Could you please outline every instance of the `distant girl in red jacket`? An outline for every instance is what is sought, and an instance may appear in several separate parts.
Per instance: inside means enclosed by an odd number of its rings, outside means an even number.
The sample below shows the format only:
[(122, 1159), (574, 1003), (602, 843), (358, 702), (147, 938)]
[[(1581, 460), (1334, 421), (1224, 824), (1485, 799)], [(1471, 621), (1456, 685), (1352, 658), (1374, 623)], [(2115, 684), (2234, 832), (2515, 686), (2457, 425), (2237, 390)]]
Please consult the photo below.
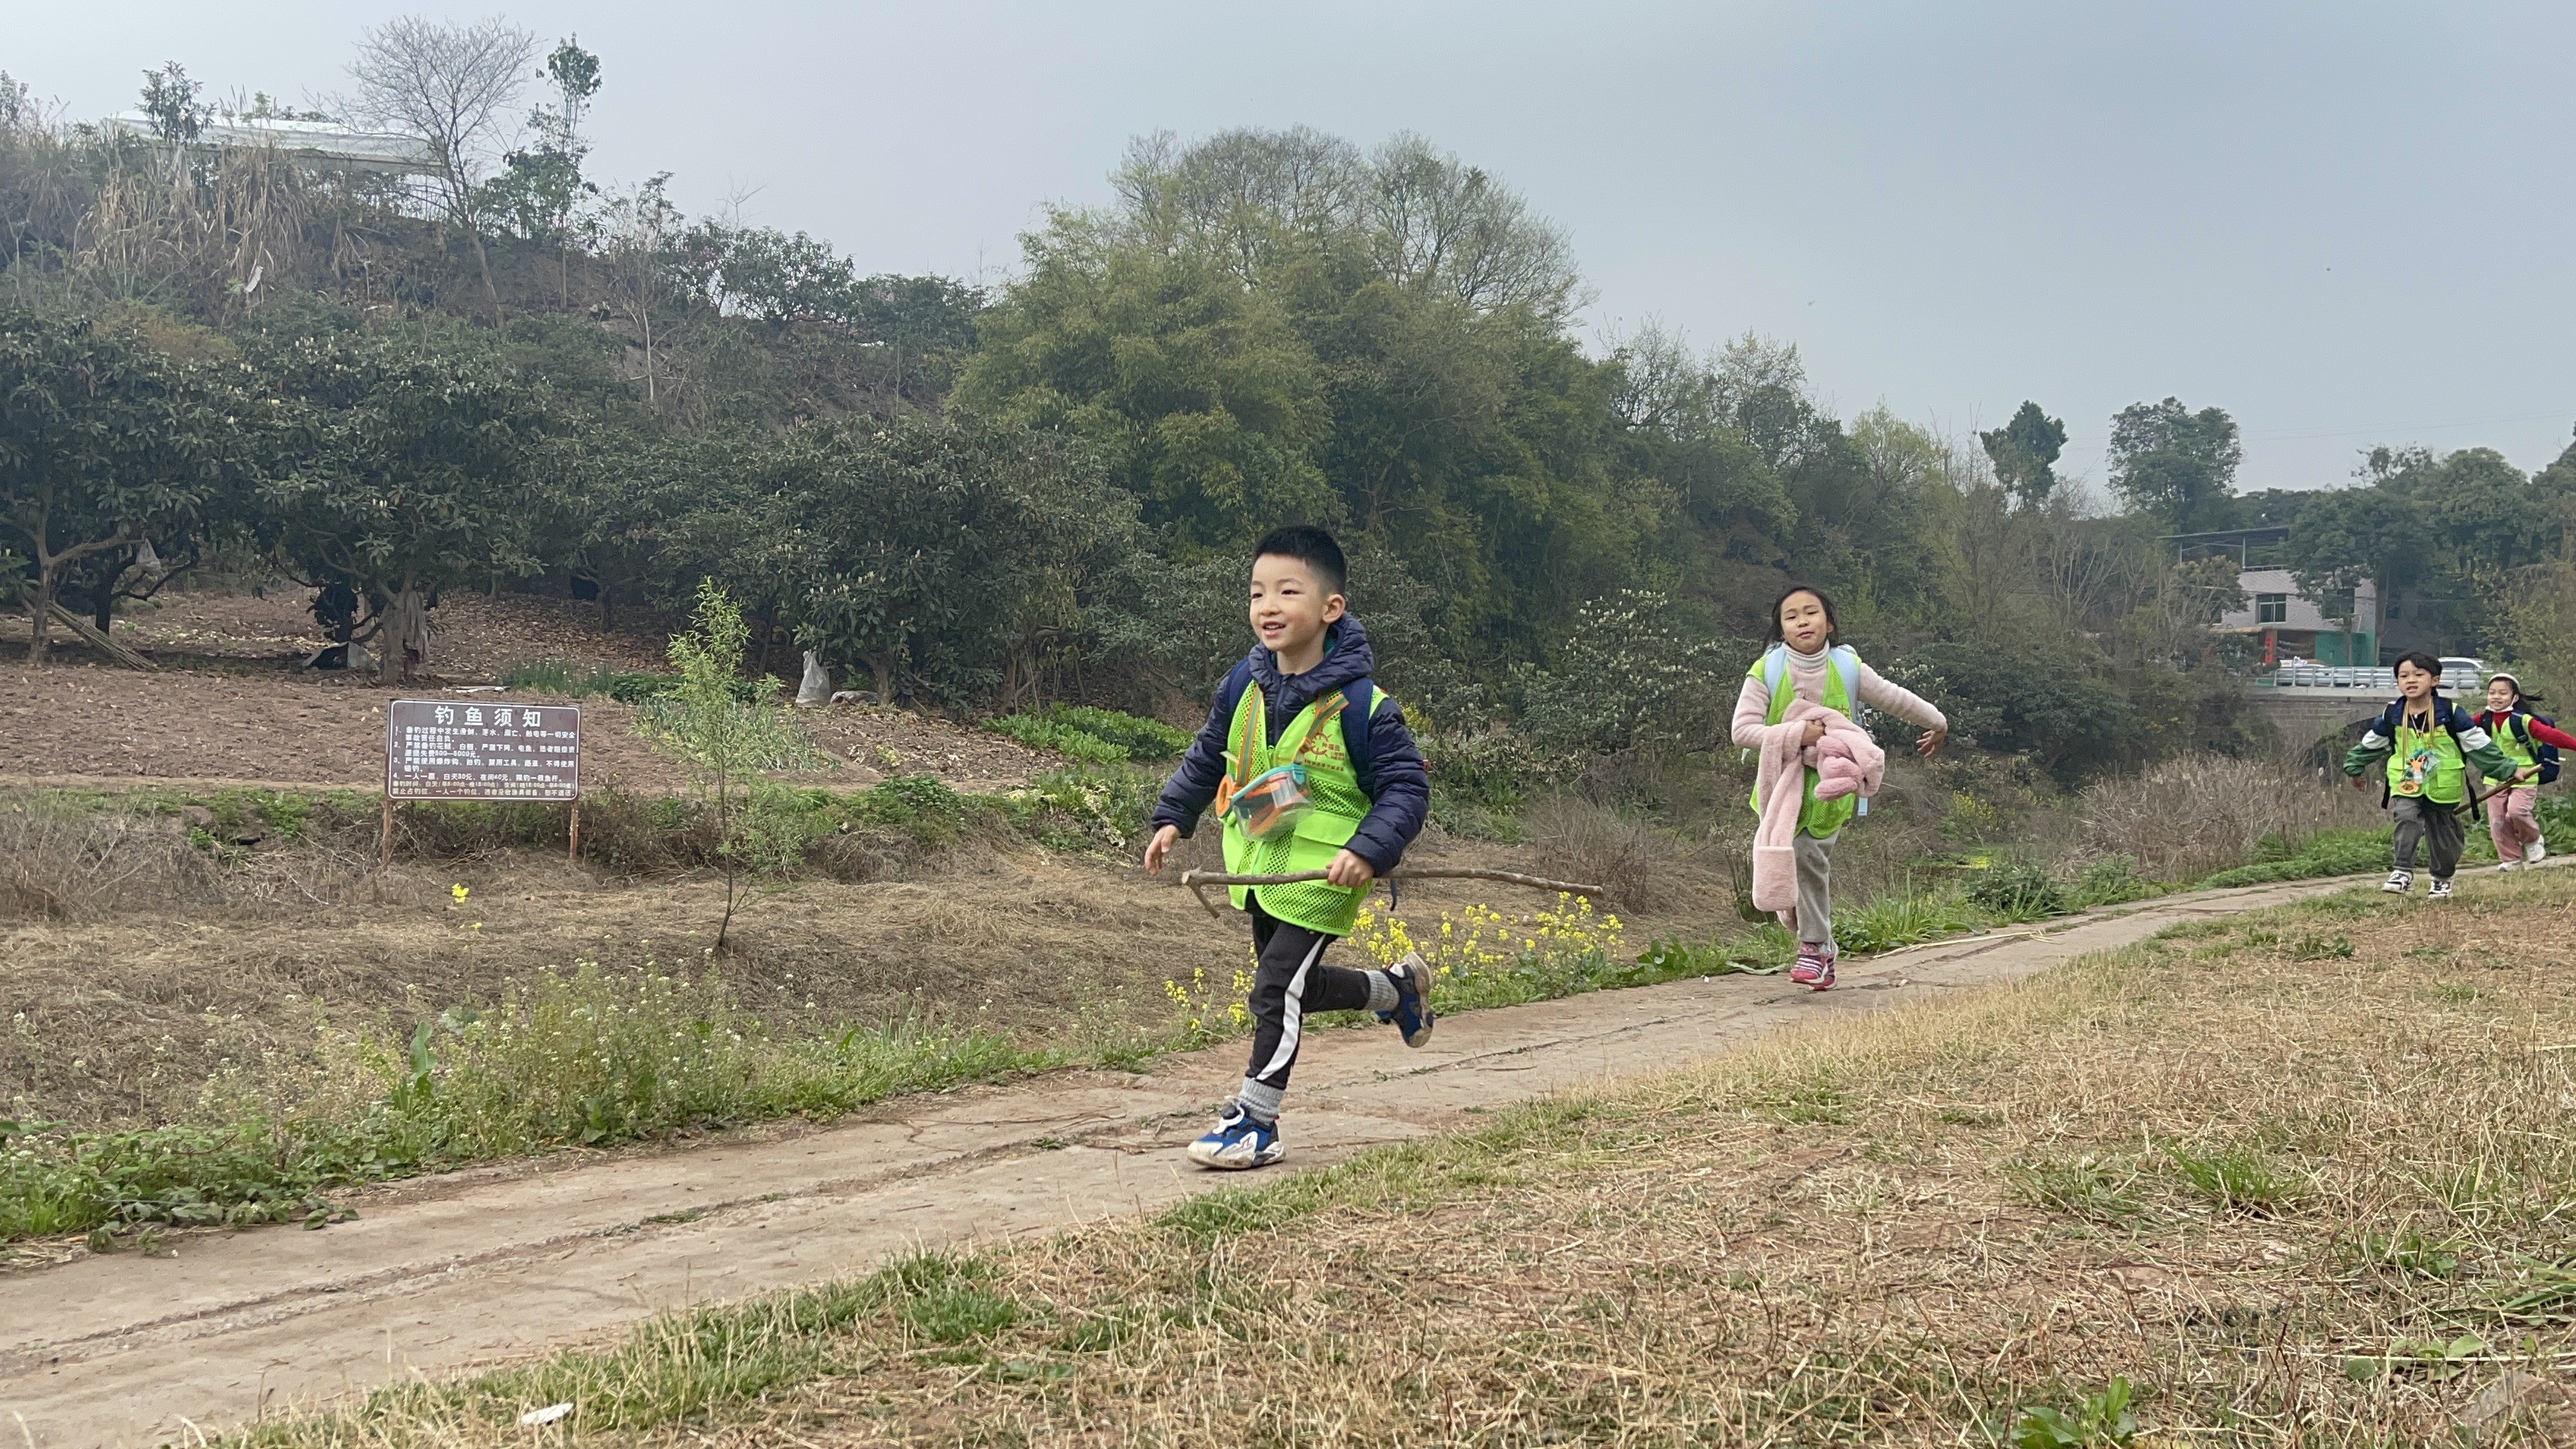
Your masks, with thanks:
[(2487, 710), (2475, 718), (2515, 768), (2510, 778), (2488, 797), (2488, 823), (2500, 863), (2498, 870), (2515, 870), (2540, 863), (2547, 854), (2534, 811), (2538, 787), (2556, 777), (2560, 749), (2576, 749), (2576, 739), (2530, 711), (2531, 698), (2524, 694), (2515, 675), (2497, 672), (2487, 684)]

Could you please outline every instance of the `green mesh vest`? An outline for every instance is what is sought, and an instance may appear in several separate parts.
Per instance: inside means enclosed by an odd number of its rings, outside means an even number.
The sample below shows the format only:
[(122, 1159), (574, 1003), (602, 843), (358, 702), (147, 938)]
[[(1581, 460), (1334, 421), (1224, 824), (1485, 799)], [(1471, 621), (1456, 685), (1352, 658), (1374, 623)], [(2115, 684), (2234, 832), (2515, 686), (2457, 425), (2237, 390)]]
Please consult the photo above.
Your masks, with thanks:
[[(1301, 709), (1273, 746), (1265, 736), (1266, 701), (1258, 683), (1247, 684), (1228, 729), (1227, 780), (1236, 789), (1275, 766), (1301, 763), (1314, 808), (1285, 835), (1265, 841), (1247, 837), (1229, 814), (1225, 819), (1223, 850), (1227, 872), (1238, 874), (1281, 874), (1325, 869), (1356, 832), (1372, 804), (1363, 793), (1344, 744), (1344, 728), (1367, 728), (1365, 720), (1341, 728), (1319, 729), (1326, 719), (1346, 715), (1341, 691), (1334, 691)], [(1369, 887), (1345, 888), (1318, 881), (1257, 888), (1262, 907), (1273, 918), (1325, 934), (1342, 937), (1350, 932)], [(1372, 716), (1390, 700), (1370, 685), (1364, 715)], [(1236, 886), (1229, 892), (1236, 909), (1245, 909), (1255, 888)]]
[[(1818, 773), (1810, 768), (1803, 772), (1804, 797), (1799, 818), (1799, 832), (1823, 840), (1835, 836), (1856, 815), (1860, 802), (1855, 795), (1822, 802), (1815, 797)], [(1819, 703), (1857, 721), (1855, 702), (1844, 682), (1846, 670), (1856, 678), (1859, 665), (1855, 655), (1849, 662), (1829, 657)], [(1766, 725), (1779, 725), (1794, 695), (1794, 683), (1784, 663), (1776, 679), (1765, 678), (1770, 695)], [(1768, 652), (1747, 670), (1747, 678), (1767, 676)], [(1758, 783), (1748, 801), (1757, 814), (1761, 808)], [(1849, 653), (1837, 645), (1834, 654)]]

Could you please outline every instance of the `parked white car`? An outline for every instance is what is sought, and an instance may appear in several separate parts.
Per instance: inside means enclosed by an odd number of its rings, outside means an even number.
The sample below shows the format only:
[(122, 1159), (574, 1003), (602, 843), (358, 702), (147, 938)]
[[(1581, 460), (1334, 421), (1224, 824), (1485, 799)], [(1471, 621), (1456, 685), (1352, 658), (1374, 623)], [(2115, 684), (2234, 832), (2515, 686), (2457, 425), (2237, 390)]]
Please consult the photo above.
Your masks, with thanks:
[(2443, 655), (2440, 660), (2441, 668), (2440, 689), (2457, 696), (2475, 695), (2483, 689), (2486, 677), (2486, 669), (2481, 658)]

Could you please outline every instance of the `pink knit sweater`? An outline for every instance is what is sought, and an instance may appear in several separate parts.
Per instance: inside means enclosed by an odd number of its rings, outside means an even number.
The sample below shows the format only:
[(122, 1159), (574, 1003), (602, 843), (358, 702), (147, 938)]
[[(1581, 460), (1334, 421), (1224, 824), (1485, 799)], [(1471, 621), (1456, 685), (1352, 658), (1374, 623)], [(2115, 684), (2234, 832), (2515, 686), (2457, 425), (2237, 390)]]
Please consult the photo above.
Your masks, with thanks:
[[(1859, 704), (1900, 718), (1928, 730), (1947, 730), (1946, 719), (1939, 710), (1919, 696), (1884, 679), (1864, 662), (1858, 678)], [(1731, 722), (1732, 742), (1747, 749), (1760, 749), (1770, 704), (1770, 692), (1758, 672), (1745, 677)], [(1795, 698), (1821, 704), (1828, 665), (1824, 653), (1804, 657), (1793, 651), (1788, 656), (1787, 682)]]

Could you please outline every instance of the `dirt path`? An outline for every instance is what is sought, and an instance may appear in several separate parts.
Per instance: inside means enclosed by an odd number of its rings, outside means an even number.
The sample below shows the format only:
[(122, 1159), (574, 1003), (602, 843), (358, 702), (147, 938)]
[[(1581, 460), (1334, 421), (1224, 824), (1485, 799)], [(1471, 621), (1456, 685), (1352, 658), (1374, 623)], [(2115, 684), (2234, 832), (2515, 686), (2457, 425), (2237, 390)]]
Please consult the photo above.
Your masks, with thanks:
[[(0, 1278), (0, 1417), (0, 1441), (22, 1420), (30, 1446), (146, 1445), (381, 1382), (394, 1372), (442, 1373), (609, 1331), (657, 1308), (729, 1299), (869, 1267), (904, 1249), (1044, 1231), (1155, 1207), (1232, 1178), (1189, 1168), (1177, 1149), (1203, 1128), (1242, 1070), (1240, 1044), (1158, 1061), (1151, 1073), (1083, 1072), (905, 1100), (825, 1129), (792, 1131), (765, 1141), (570, 1166), (520, 1165), (429, 1178), (377, 1196), (360, 1220), (315, 1233), (283, 1229), (184, 1238), (175, 1257), (103, 1256)], [(1329, 1163), (1368, 1145), (1439, 1132), (1477, 1110), (1717, 1054), (1780, 1026), (1875, 1011), (1962, 987), (2008, 981), (2195, 917), (2232, 914), (2343, 889), (2345, 879), (2173, 896), (2129, 912), (1950, 942), (1851, 964), (1842, 989), (1821, 998), (1776, 978), (1720, 977), (1469, 1014), (1443, 1021), (1430, 1048), (1407, 1053), (1389, 1031), (1333, 1031), (1313, 1039), (1301, 1061), (1287, 1123), (1293, 1163)]]

